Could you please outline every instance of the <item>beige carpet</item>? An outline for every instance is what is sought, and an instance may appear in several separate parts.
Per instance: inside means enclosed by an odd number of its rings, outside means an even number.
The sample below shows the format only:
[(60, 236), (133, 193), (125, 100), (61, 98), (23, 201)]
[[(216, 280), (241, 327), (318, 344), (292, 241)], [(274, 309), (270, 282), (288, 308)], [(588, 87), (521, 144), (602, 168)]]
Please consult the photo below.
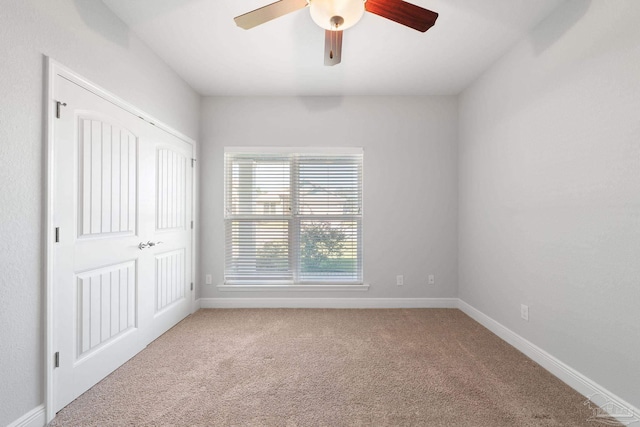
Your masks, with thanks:
[(593, 413), (584, 403), (584, 398), (529, 359), (458, 310), (449, 309), (337, 310), (313, 309), (236, 309), (232, 310), (201, 310), (183, 321), (115, 372), (61, 411), (51, 426), (161, 426), (404, 426), (598, 426), (587, 420)]

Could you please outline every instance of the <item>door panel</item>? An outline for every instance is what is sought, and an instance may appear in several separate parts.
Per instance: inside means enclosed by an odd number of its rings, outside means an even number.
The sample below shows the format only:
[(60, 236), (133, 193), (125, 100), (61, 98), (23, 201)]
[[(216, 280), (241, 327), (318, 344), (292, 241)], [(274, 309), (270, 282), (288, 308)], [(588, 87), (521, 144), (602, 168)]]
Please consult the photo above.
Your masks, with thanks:
[(137, 294), (136, 271), (136, 265), (135, 260), (82, 273), (77, 275), (78, 313), (78, 360), (82, 359), (91, 353), (97, 351), (113, 340), (136, 326), (136, 309), (135, 298)]
[(157, 185), (158, 193), (156, 211), (156, 222), (157, 230), (165, 230), (185, 227), (186, 220), (185, 215), (187, 158), (180, 153), (166, 148), (162, 148), (157, 150)]
[(192, 146), (66, 79), (57, 75), (53, 95), (67, 104), (60, 117), (54, 121), (54, 225), (60, 228), (61, 241), (54, 246), (54, 344), (60, 355), (60, 366), (54, 370), (54, 407), (59, 410), (136, 354), (150, 342), (191, 312), (191, 256), (192, 238), (190, 226), (192, 199), (192, 169), (189, 164), (192, 156)]
[(137, 137), (128, 130), (113, 125), (102, 118), (90, 117), (83, 115), (78, 118), (79, 156), (80, 216), (80, 236), (92, 236), (123, 232), (135, 233), (136, 204), (137, 148)]
[(178, 250), (156, 255), (155, 259), (156, 267), (156, 298), (157, 302), (155, 312), (156, 314), (167, 308), (173, 304), (185, 298), (185, 249)]

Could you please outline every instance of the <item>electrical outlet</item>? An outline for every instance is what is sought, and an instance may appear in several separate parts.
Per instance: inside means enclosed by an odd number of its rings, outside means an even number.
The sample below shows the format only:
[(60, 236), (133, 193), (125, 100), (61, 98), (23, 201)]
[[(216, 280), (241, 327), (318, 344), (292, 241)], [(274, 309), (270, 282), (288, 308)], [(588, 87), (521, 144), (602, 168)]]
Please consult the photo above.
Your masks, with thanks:
[(397, 275), (396, 278), (396, 282), (397, 286), (403, 286), (404, 282), (404, 280), (403, 275)]
[(521, 318), (526, 321), (529, 321), (529, 308), (527, 305), (523, 304), (521, 304)]
[(435, 276), (432, 274), (431, 273), (428, 277), (428, 284), (431, 285), (435, 285)]
[(210, 274), (206, 274), (205, 279), (205, 284), (210, 285), (212, 284), (212, 275)]

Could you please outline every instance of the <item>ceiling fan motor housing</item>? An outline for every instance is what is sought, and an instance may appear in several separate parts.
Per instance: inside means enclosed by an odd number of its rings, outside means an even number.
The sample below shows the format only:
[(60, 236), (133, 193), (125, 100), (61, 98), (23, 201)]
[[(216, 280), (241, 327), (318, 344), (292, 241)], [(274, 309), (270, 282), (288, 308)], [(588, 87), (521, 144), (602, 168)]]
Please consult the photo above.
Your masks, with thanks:
[(356, 24), (362, 17), (365, 11), (364, 4), (366, 0), (307, 0), (310, 8), (310, 14), (315, 23), (326, 30), (344, 30)]
[(337, 29), (341, 28), (344, 23), (344, 19), (340, 16), (333, 16), (330, 20), (330, 21), (332, 28)]

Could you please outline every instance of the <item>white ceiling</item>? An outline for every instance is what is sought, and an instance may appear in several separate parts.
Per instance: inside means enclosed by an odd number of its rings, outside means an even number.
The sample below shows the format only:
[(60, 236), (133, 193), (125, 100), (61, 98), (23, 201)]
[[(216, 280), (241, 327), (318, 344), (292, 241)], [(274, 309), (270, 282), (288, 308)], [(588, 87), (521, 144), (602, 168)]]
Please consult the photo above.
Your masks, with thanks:
[(234, 17), (270, 3), (275, 0), (103, 0), (106, 5), (198, 92), (203, 95), (442, 95), (459, 93), (510, 47), (525, 36), (528, 31), (552, 12), (563, 0), (410, 0), (414, 4), (438, 12), (440, 16), (434, 27), (422, 33), (369, 13), (354, 27), (345, 31), (341, 64), (331, 67), (323, 66), (324, 31), (311, 20), (308, 9), (303, 9), (249, 30), (243, 30), (235, 25)]

